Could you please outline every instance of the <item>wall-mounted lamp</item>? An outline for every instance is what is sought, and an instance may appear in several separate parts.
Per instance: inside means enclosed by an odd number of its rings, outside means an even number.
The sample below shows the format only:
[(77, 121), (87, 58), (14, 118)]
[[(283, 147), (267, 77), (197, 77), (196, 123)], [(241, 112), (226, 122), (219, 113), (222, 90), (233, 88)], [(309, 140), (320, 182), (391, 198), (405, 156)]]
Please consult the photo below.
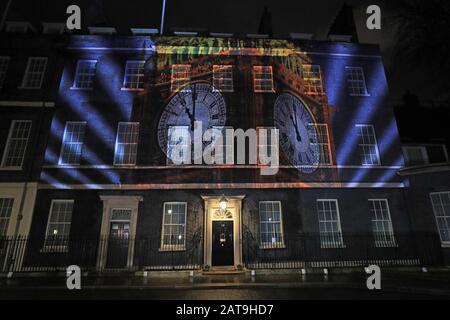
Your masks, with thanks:
[(223, 194), (219, 201), (219, 203), (221, 210), (225, 211), (227, 209), (227, 205), (228, 201), (226, 197)]

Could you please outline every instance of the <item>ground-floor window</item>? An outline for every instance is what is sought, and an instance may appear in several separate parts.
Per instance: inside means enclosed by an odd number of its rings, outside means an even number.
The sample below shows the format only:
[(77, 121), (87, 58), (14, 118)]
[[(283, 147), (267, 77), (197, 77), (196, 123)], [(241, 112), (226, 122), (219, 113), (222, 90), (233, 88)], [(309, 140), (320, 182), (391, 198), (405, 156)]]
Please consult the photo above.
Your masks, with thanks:
[(369, 199), (372, 230), (374, 234), (375, 240), (375, 245), (378, 247), (392, 247), (396, 245), (395, 240), (390, 212), (388, 203), (388, 199)]
[(72, 216), (74, 201), (72, 200), (53, 200), (51, 204), (48, 222), (47, 225), (46, 235), (44, 247), (45, 250), (54, 251), (67, 251), (68, 239), (69, 238)]
[(444, 243), (450, 244), (450, 192), (441, 192), (437, 193), (431, 193), (430, 195), (434, 213), (436, 220), (437, 225), (441, 240)]
[(8, 228), (12, 210), (14, 199), (12, 198), (0, 198), (0, 237), (6, 236)]
[(282, 222), (281, 203), (278, 201), (265, 201), (263, 202), (259, 202), (260, 231), (260, 246), (263, 248), (279, 248), (284, 246), (283, 231)]
[(163, 215), (162, 234), (161, 247), (161, 251), (172, 251), (185, 250), (186, 226), (186, 216), (187, 204), (182, 202), (168, 202), (164, 204)]
[(343, 247), (343, 241), (341, 227), (338, 204), (338, 201), (335, 199), (327, 200), (329, 199), (318, 199), (317, 202), (317, 206), (319, 221), (319, 226), (321, 246), (323, 248), (334, 248)]

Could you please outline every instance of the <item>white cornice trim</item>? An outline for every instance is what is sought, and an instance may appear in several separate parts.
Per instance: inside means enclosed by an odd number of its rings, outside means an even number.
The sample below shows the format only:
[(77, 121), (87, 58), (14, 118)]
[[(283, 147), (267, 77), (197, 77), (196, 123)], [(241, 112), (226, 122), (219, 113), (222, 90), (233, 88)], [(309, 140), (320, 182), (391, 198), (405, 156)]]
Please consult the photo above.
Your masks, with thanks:
[(55, 103), (53, 102), (32, 101), (0, 101), (0, 107), (48, 107), (52, 108), (55, 107)]
[(334, 188), (338, 189), (345, 188), (403, 188), (405, 187), (403, 183), (377, 183), (373, 182), (361, 183), (348, 183), (330, 182), (318, 183), (296, 182), (290, 183), (185, 183), (163, 184), (78, 184), (39, 184), (38, 189), (58, 189), (81, 190), (179, 190), (184, 189), (186, 190), (199, 189), (203, 190), (208, 189), (306, 189), (313, 188), (317, 189), (322, 188)]
[(405, 168), (399, 171), (399, 175), (402, 176), (416, 175), (423, 174), (427, 174), (443, 172), (448, 171), (450, 172), (450, 163), (446, 163), (444, 164), (436, 164), (424, 166), (420, 166)]
[[(111, 169), (122, 170), (147, 170), (151, 169), (160, 170), (187, 169), (257, 169), (266, 168), (265, 166), (249, 165), (236, 165), (232, 166), (226, 165), (173, 165), (151, 166), (125, 166), (103, 165), (45, 165), (41, 168), (48, 169), (102, 169), (107, 170)], [(391, 169), (398, 170), (404, 168), (403, 166), (369, 166), (347, 165), (320, 165), (318, 169), (378, 169), (382, 170)], [(284, 169), (295, 169), (295, 167), (287, 165), (281, 165), (277, 168)]]

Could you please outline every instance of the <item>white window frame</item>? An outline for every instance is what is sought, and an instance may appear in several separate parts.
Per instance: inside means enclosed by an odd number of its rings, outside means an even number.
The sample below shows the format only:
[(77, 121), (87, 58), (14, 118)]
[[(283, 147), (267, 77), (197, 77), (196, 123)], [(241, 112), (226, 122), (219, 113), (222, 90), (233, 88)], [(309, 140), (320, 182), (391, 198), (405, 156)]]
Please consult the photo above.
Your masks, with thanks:
[[(98, 60), (92, 59), (81, 59), (77, 61), (77, 65), (76, 69), (72, 86), (70, 89), (75, 90), (93, 90), (95, 82), (95, 78), (97, 73)], [(93, 72), (83, 73), (80, 72), (81, 64), (83, 63), (95, 63), (95, 68), (94, 66)], [(86, 81), (80, 82), (77, 80), (82, 76), (90, 77), (91, 81)], [(90, 83), (90, 86), (83, 86), (79, 84), (82, 83)]]
[[(283, 212), (282, 208), (281, 201), (259, 201), (258, 206), (259, 229), (259, 247), (262, 249), (276, 249), (285, 248), (285, 241), (283, 223)], [(269, 224), (280, 224), (280, 233), (281, 241), (275, 242), (273, 241), (274, 237), (272, 237), (272, 242), (262, 242), (262, 223)], [(280, 217), (280, 221), (262, 221), (261, 216), (261, 204), (268, 204), (266, 203), (278, 204), (280, 212), (279, 211)]]
[[(441, 196), (444, 195), (448, 196), (450, 199), (450, 191), (445, 191), (443, 192), (436, 192), (430, 193), (430, 199), (433, 211), (433, 214), (435, 218), (436, 226), (442, 245), (446, 247), (450, 247), (450, 215), (448, 216), (444, 215), (442, 216), (438, 216), (437, 214), (436, 205), (434, 201), (433, 200), (433, 196), (439, 196), (439, 205), (442, 210), (444, 210), (444, 207)], [(446, 232), (449, 233), (449, 239), (448, 241), (443, 239), (439, 225), (438, 219), (445, 219), (445, 224), (447, 225)]]
[[(319, 229), (321, 248), (324, 249), (330, 249), (345, 248), (343, 237), (339, 206), (338, 199), (316, 199), (316, 205), (319, 225)], [(320, 217), (319, 203), (323, 202), (335, 203), (336, 207), (336, 220), (321, 220)], [(339, 237), (338, 239), (334, 234), (331, 242), (329, 239), (324, 239), (323, 234), (324, 233), (320, 228), (320, 222), (328, 223), (327, 222), (335, 223), (336, 221), (338, 228), (337, 232)], [(329, 233), (331, 232), (326, 232)]]
[[(184, 251), (186, 250), (186, 246), (187, 212), (187, 202), (164, 202), (163, 207), (163, 213), (161, 233), (161, 242), (159, 251), (165, 252), (176, 251)], [(183, 240), (183, 244), (164, 244), (164, 238), (165, 234), (164, 231), (164, 227), (167, 225), (172, 225), (179, 226), (182, 224), (166, 224), (165, 221), (166, 216), (165, 218), (166, 206), (169, 205), (184, 205), (184, 229)]]
[[(253, 66), (253, 78), (254, 92), (257, 93), (274, 93), (275, 91), (274, 87), (273, 72), (273, 67), (271, 66), (266, 66), (261, 65), (257, 66)], [(270, 79), (257, 78), (257, 75), (265, 74), (268, 70), (264, 71), (266, 67), (269, 71), (270, 75)], [(267, 87), (271, 87), (268, 90), (264, 84), (265, 83), (269, 84)]]
[[(190, 90), (183, 88), (190, 83), (191, 79), (191, 70), (192, 68), (190, 64), (173, 64), (171, 67), (171, 92), (179, 92), (177, 91), (186, 92)], [(180, 70), (175, 71), (175, 68), (183, 68), (186, 70), (182, 71), (178, 71)], [(182, 74), (186, 76), (183, 77), (177, 77)]]
[[(37, 90), (42, 88), (42, 86), (46, 70), (48, 59), (47, 57), (29, 57), (28, 60), (26, 69), (23, 77), (21, 87), (20, 85), (19, 89), (28, 89)], [(31, 66), (34, 61), (37, 61), (42, 62), (43, 60), (43, 70), (38, 72), (34, 71), (30, 71)], [(39, 85), (35, 85), (33, 86), (27, 85), (30, 76), (33, 76), (31, 75), (36, 75), (40, 77), (39, 81)]]
[(316, 64), (304, 64), (302, 67), (302, 75), (304, 83), (305, 89), (307, 89), (304, 94), (311, 95), (322, 95), (325, 93), (323, 83), (322, 75), (321, 66)]
[[(139, 140), (140, 124), (139, 122), (119, 122), (117, 128), (114, 157), (114, 165), (119, 166), (134, 166), (136, 165), (138, 149)], [(124, 145), (134, 145), (135, 147), (135, 151), (134, 156), (131, 152), (132, 156), (132, 161), (119, 163), (117, 158), (118, 154), (118, 148), (119, 144)], [(119, 139), (120, 129), (122, 125), (129, 126), (135, 126), (137, 127), (136, 131), (138, 131), (136, 133), (132, 132), (131, 134), (136, 136), (136, 140), (133, 142), (123, 142), (119, 143)]]
[[(73, 218), (74, 203), (74, 199), (53, 199), (51, 203), (49, 212), (45, 234), (45, 238), (44, 245), (42, 251), (47, 252), (59, 252), (63, 253), (68, 252), (68, 241), (70, 237), (71, 226)], [(55, 203), (72, 203), (72, 209), (70, 218), (70, 222), (62, 222), (52, 223), (51, 221), (53, 210)], [(54, 233), (49, 233), (50, 223), (58, 225), (69, 225), (68, 230), (68, 234), (63, 236), (63, 238), (57, 239), (51, 237)]]
[[(30, 120), (13, 120), (10, 126), (10, 128), (4, 152), (2, 158), (1, 165), (0, 167), (15, 170), (20, 170), (22, 169), (26, 154), (32, 128), (32, 121)], [(14, 138), (16, 140), (26, 140), (25, 145), (24, 149), (23, 147), (23, 152), (20, 165), (18, 166), (7, 166), (6, 164), (9, 154), (13, 138), (12, 137), (13, 135), (16, 124), (21, 122), (24, 123), (28, 123), (30, 124), (28, 134), (26, 138)]]
[[(145, 66), (145, 60), (127, 60), (126, 63), (124, 77), (123, 81), (122, 90), (127, 91), (143, 91), (144, 80), (145, 72), (144, 74)], [(142, 66), (136, 67), (132, 69), (136, 69), (143, 72), (141, 73), (131, 73), (129, 72), (131, 68), (131, 64), (142, 64)], [(129, 81), (129, 77), (136, 78), (138, 82), (134, 81)]]
[[(345, 69), (345, 73), (348, 91), (350, 96), (356, 96), (354, 97), (362, 96), (362, 97), (366, 96), (370, 96), (369, 92), (368, 92), (366, 80), (364, 71), (363, 67), (359, 66), (346, 66)], [(348, 72), (353, 72), (351, 73), (355, 72), (353, 71), (360, 72), (360, 76), (362, 77), (362, 80), (355, 80), (349, 79), (349, 75)], [(356, 90), (361, 88), (364, 89), (364, 93), (355, 92)], [(359, 85), (362, 83), (362, 87)], [(355, 85), (356, 82), (356, 87)]]
[(4, 216), (0, 216), (0, 221), (6, 221), (4, 229), (0, 229), (0, 238), (8, 236), (8, 231), (9, 225), (11, 221), (11, 217), (14, 205), (15, 198), (11, 197), (5, 197), (1, 196), (0, 198), (0, 202), (3, 206), (3, 201), (8, 201), (10, 205), (11, 206), (5, 207), (0, 207), (0, 213), (2, 210), (6, 210), (6, 212), (10, 215)]
[(274, 127), (258, 127), (256, 128), (257, 136), (257, 147), (258, 145), (257, 152), (257, 162), (259, 166), (267, 166), (267, 164), (263, 164), (261, 159), (260, 156), (260, 152), (261, 148), (265, 148), (269, 149), (268, 147), (277, 155), (279, 155), (278, 144), (274, 145), (269, 144), (267, 143), (272, 141), (272, 137), (268, 135), (266, 136), (267, 140), (265, 141), (261, 141), (260, 132), (261, 129), (265, 129), (272, 134), (272, 130), (278, 130), (278, 128)]
[[(223, 92), (234, 92), (233, 69), (233, 65), (213, 65), (213, 85), (214, 91)], [(220, 77), (218, 76), (221, 75)]]
[[(171, 126), (168, 128), (167, 135), (168, 135), (167, 140), (167, 144), (166, 163), (169, 165), (175, 165), (174, 161), (168, 156), (171, 155), (171, 150), (170, 148), (172, 147), (171, 143), (170, 134), (171, 130), (176, 129), (182, 129), (187, 132), (190, 137), (190, 133), (189, 126)], [(190, 139), (189, 143), (184, 143), (183, 145), (183, 149), (184, 151), (188, 151), (184, 157), (182, 164), (191, 164), (192, 156), (192, 145), (191, 136)]]
[(9, 65), (11, 60), (9, 56), (0, 56), (0, 88), (3, 88), (4, 83), (6, 79), (7, 71), (8, 73)]
[(430, 162), (428, 156), (427, 150), (425, 146), (403, 146), (402, 149), (406, 164), (407, 166), (410, 160), (408, 157), (407, 149), (420, 149), (421, 154), (424, 161), (423, 165), (429, 164)]
[[(380, 248), (387, 247), (397, 247), (393, 226), (389, 203), (388, 199), (368, 199), (372, 231), (374, 235), (375, 239), (375, 246)], [(385, 204), (386, 212), (388, 219), (376, 219), (378, 216), (373, 214), (379, 213), (379, 209), (375, 207), (376, 202)], [(388, 223), (388, 230), (384, 230), (378, 233), (382, 233), (381, 238), (382, 236), (383, 240), (378, 239), (377, 232), (374, 228), (374, 224), (379, 222), (384, 223)]]
[[(357, 134), (358, 134), (358, 146), (360, 149), (361, 147), (364, 152), (364, 154), (359, 153), (361, 164), (363, 166), (368, 166), (366, 167), (375, 166), (379, 166), (381, 165), (381, 161), (378, 144), (376, 132), (374, 126), (370, 124), (356, 124), (355, 127), (359, 130)], [(374, 163), (367, 164), (362, 161), (361, 157), (364, 156), (364, 159), (367, 159), (367, 156), (365, 152), (365, 147), (372, 147), (370, 146), (375, 147), (377, 161), (378, 162)], [(373, 133), (373, 138), (375, 142), (374, 144), (370, 144), (362, 142), (361, 128), (370, 128), (372, 135)]]
[[(84, 145), (84, 141), (86, 134), (87, 122), (85, 121), (67, 121), (65, 125), (65, 127), (62, 141), (59, 159), (58, 164), (64, 166), (79, 165), (81, 161), (82, 157), (83, 149)], [(66, 163), (62, 162), (63, 158), (64, 147), (66, 143), (65, 140), (67, 133), (67, 129), (69, 124), (84, 124), (83, 142), (68, 142), (70, 144), (79, 144), (81, 145), (80, 150), (80, 154), (78, 158), (78, 161), (71, 163)]]
[(230, 126), (214, 126), (210, 129), (213, 129), (212, 134), (211, 141), (213, 144), (213, 139), (215, 136), (216, 131), (220, 131), (222, 135), (222, 153), (222, 162), (221, 164), (216, 162), (216, 157), (215, 153), (213, 158), (214, 160), (214, 165), (221, 165), (234, 164), (234, 155), (235, 151), (234, 146), (234, 134), (232, 137), (232, 141), (228, 141), (226, 131), (228, 129), (232, 129), (234, 133), (234, 128)]
[[(330, 136), (329, 131), (328, 124), (324, 123), (311, 123), (308, 125), (314, 127), (314, 131), (317, 135), (315, 140), (318, 141), (317, 145), (318, 145), (321, 153), (320, 156), (320, 165), (329, 166), (333, 165), (333, 160), (331, 146)], [(326, 143), (322, 142), (321, 137), (322, 137), (325, 136), (326, 138)], [(324, 161), (325, 157), (325, 154), (327, 154), (329, 161), (327, 162)], [(325, 147), (328, 151), (329, 152), (324, 151)], [(319, 130), (324, 130), (325, 132), (320, 131), (320, 133)]]

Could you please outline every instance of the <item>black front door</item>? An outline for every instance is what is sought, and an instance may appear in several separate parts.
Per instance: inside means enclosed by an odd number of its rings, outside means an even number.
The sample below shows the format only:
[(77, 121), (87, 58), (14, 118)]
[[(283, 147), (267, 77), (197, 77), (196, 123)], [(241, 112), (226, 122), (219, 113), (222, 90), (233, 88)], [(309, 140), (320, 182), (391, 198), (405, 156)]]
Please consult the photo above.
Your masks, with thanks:
[(130, 224), (127, 222), (111, 222), (110, 233), (108, 243), (107, 268), (125, 268), (127, 265), (128, 256)]
[(233, 221), (212, 221), (212, 266), (234, 266), (234, 252), (233, 229)]

